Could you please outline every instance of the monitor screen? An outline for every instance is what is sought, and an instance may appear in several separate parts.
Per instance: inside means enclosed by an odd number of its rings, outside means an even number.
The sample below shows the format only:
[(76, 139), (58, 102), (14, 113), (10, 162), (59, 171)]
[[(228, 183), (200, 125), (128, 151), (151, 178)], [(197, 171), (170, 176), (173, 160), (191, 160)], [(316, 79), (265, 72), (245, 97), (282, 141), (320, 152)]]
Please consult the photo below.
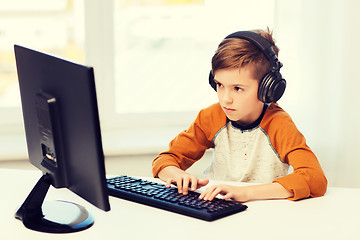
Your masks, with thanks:
[[(100, 127), (93, 68), (81, 65), (30, 49), (20, 46), (14, 45), (25, 131), (29, 160), (33, 165), (42, 171), (43, 175), (31, 194), (36, 195), (31, 199), (42, 198), (41, 194), (35, 193), (47, 190), (37, 190), (37, 186), (48, 185), (57, 188), (67, 188), (97, 207), (105, 211), (110, 210), (106, 184), (106, 179)], [(23, 220), (27, 218), (21, 215), (25, 210), (18, 210), (17, 218)], [(59, 231), (55, 229), (47, 231), (54, 232)], [(44, 220), (40, 220), (39, 225), (43, 224)], [(73, 229), (69, 231), (78, 231), (78, 229)]]

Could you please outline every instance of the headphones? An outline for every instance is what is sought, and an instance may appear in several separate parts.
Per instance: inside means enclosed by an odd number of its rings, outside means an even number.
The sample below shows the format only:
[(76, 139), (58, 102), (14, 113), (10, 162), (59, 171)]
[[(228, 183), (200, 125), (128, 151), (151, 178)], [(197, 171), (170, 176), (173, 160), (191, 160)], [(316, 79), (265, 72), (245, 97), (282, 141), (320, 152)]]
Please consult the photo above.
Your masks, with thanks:
[[(283, 65), (278, 59), (271, 45), (265, 38), (258, 34), (254, 32), (248, 31), (238, 31), (227, 36), (225, 39), (232, 38), (237, 38), (247, 40), (255, 45), (259, 49), (261, 50), (269, 61), (271, 65), (271, 70), (264, 76), (260, 82), (258, 89), (258, 99), (262, 102), (266, 103), (277, 102), (282, 96), (285, 90), (286, 86), (286, 81), (282, 77), (280, 73), (280, 69)], [(209, 83), (214, 90), (217, 91), (217, 88), (212, 71), (210, 71), (209, 78)]]

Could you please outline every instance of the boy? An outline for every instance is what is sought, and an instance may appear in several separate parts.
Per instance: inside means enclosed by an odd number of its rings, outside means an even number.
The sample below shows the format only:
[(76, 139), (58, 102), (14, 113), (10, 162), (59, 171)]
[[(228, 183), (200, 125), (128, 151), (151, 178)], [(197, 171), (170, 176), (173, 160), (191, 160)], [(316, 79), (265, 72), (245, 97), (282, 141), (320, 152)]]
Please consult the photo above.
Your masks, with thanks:
[[(217, 93), (219, 102), (205, 109), (201, 110), (189, 129), (182, 132), (170, 143), (169, 150), (161, 153), (153, 160), (153, 175), (166, 182), (167, 187), (174, 183), (177, 187), (179, 193), (187, 194), (189, 189), (195, 190), (208, 184), (208, 178), (216, 180), (257, 183), (259, 184), (242, 187), (223, 184), (209, 187), (201, 194), (200, 198), (210, 201), (220, 193), (224, 198), (243, 202), (264, 199), (279, 199), (286, 198), (292, 200), (321, 196), (326, 192), (327, 180), (315, 155), (307, 145), (304, 137), (297, 129), (290, 117), (276, 102), (284, 92), (286, 84), (279, 71), (282, 65), (277, 59), (278, 49), (268, 28), (266, 31), (260, 30), (233, 33), (221, 42), (212, 59), (212, 68), (209, 79), (210, 83)], [(205, 151), (210, 148), (214, 148), (214, 158), (211, 165), (205, 172), (206, 179), (199, 179), (184, 171), (202, 157)], [(288, 174), (289, 164), (294, 168), (293, 173)]]

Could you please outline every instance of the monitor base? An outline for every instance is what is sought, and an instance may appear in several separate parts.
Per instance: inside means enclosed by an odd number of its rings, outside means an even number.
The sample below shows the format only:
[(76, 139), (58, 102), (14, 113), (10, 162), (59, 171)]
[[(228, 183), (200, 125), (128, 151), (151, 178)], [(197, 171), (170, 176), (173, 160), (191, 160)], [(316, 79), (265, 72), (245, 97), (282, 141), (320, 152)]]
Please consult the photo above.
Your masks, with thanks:
[(51, 233), (68, 233), (82, 231), (92, 226), (94, 222), (93, 218), (85, 208), (77, 204), (63, 201), (55, 201), (43, 202), (50, 185), (47, 175), (43, 175), (31, 192), (23, 204), (18, 210), (15, 215), (16, 218), (22, 221), (25, 227), (37, 231)]

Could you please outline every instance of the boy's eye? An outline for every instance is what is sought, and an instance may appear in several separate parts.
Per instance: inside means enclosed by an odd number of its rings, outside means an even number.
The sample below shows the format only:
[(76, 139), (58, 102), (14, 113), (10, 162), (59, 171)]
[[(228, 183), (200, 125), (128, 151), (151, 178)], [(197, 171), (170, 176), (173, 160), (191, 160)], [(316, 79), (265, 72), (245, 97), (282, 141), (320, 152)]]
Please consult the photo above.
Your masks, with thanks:
[(216, 82), (217, 87), (222, 87), (222, 84), (217, 82), (217, 84)]
[(243, 91), (243, 89), (239, 87), (235, 87), (235, 91), (239, 92)]

